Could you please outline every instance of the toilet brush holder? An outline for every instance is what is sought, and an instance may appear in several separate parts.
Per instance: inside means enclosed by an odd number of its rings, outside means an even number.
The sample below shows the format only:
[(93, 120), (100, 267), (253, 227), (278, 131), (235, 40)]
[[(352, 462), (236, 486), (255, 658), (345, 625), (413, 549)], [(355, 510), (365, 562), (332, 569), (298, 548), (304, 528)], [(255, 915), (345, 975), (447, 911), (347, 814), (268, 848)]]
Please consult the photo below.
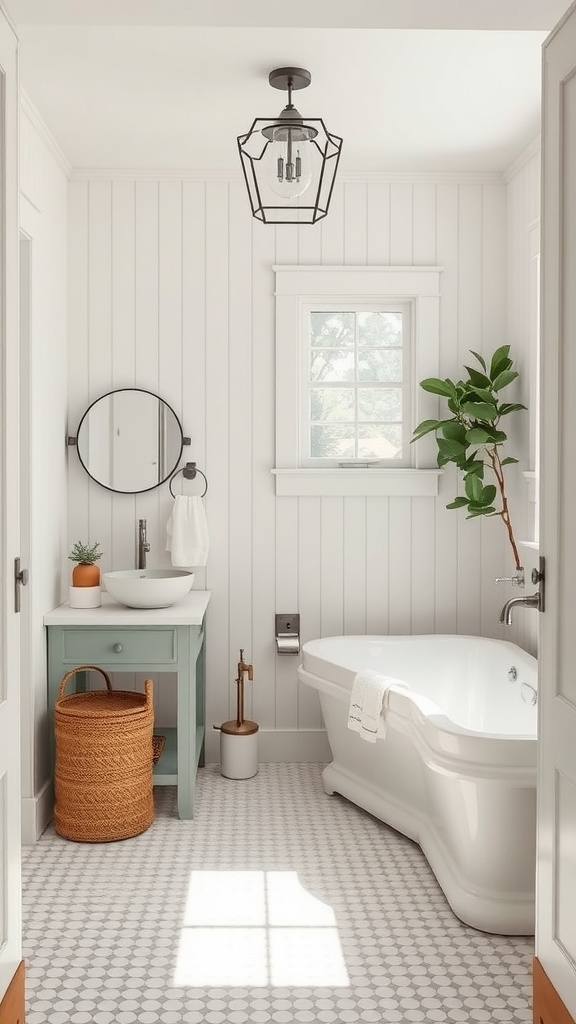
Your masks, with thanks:
[(214, 725), (214, 729), (220, 730), (220, 771), (224, 777), (232, 779), (248, 779), (256, 775), (258, 766), (257, 743), (258, 724), (244, 718), (244, 677), (247, 676), (249, 680), (253, 680), (253, 665), (244, 662), (244, 652), (241, 648), (236, 681), (237, 691), (237, 710), (236, 719), (226, 722), (221, 726)]
[(223, 776), (230, 779), (238, 780), (251, 778), (257, 774), (258, 766), (258, 725), (254, 722), (244, 720), (242, 725), (238, 726), (236, 721), (227, 722), (222, 725), (220, 731), (220, 771)]

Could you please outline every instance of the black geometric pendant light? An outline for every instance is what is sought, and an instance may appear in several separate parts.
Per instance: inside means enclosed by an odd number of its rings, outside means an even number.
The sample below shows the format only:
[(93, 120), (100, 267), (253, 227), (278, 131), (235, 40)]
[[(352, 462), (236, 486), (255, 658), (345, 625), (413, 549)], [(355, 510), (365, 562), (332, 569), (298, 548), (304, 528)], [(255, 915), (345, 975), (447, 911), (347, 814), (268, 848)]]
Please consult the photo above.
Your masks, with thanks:
[(237, 139), (244, 176), (254, 217), (266, 224), (313, 224), (327, 215), (334, 185), (343, 140), (327, 130), (321, 118), (304, 118), (292, 104), (292, 92), (307, 87), (311, 81), (311, 73), (303, 68), (285, 67), (269, 72), (269, 82), (271, 86), (288, 92), (288, 103), (276, 118), (256, 118), (248, 132)]

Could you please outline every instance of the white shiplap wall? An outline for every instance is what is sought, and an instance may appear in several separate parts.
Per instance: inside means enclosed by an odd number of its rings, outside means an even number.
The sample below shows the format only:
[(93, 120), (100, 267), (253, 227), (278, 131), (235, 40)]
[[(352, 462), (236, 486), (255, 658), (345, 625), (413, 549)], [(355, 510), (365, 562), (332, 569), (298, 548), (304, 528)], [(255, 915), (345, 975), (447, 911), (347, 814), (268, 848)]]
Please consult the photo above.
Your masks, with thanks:
[[(492, 579), (511, 567), (500, 522), (470, 522), (443, 507), (456, 494), (454, 477), (445, 473), (439, 498), (276, 498), (273, 485), (275, 392), (273, 264), (413, 264), (442, 266), (440, 375), (456, 375), (470, 348), (489, 351), (506, 341), (506, 186), (496, 179), (411, 179), (352, 181), (337, 185), (329, 217), (316, 227), (264, 227), (251, 218), (243, 185), (239, 181), (137, 180), (124, 173), (81, 177), (76, 171), (69, 191), (69, 430), (74, 433), (85, 405), (112, 387), (136, 385), (156, 391), (174, 406), (193, 442), (186, 454), (206, 472), (210, 484), (206, 502), (211, 539), (209, 566), (197, 575), (196, 586), (212, 590), (207, 636), (208, 712), (210, 724), (231, 717), (239, 646), (254, 663), (255, 677), (248, 712), (261, 724), (261, 759), (305, 759), (324, 755), (317, 697), (296, 682), (296, 658), (276, 658), (273, 633), (275, 611), (300, 612), (303, 641), (321, 635), (348, 633), (454, 632), (502, 636), (498, 615), (502, 597)], [(151, 544), (149, 566), (169, 565), (164, 549), (165, 525), (171, 507), (167, 487), (139, 496), (112, 495), (88, 480), (72, 451), (69, 458), (69, 540), (98, 539), (104, 548), (103, 570), (134, 565), (137, 519), (147, 517)], [(160, 680), (159, 715), (167, 719), (173, 712), (173, 695), (168, 679)], [(209, 758), (217, 759), (217, 736), (210, 735)]]

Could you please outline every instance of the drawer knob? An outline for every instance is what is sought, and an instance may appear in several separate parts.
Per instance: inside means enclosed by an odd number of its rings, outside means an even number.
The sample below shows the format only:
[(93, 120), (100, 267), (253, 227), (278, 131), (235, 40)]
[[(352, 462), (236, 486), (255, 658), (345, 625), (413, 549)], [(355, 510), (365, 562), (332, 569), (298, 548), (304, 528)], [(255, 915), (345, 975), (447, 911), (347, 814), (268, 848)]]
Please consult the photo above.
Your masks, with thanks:
[(122, 651), (122, 644), (120, 643), (116, 643), (113, 645), (113, 649), (115, 653), (121, 653)]

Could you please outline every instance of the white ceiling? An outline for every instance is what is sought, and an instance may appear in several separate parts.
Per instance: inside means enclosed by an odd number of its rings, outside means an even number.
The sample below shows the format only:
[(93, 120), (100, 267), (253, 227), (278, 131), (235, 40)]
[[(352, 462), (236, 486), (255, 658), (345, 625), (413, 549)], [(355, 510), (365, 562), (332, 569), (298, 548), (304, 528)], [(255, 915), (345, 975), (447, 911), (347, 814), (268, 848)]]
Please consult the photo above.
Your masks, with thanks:
[(267, 73), (282, 65), (304, 66), (313, 74), (310, 88), (295, 98), (303, 115), (323, 117), (329, 130), (344, 137), (341, 169), (351, 171), (502, 171), (539, 131), (541, 43), (564, 9), (564, 0), (403, 0), (294, 0), (284, 3), (267, 0), (81, 0), (7, 0), (21, 40), (21, 83), (74, 168), (134, 168), (238, 171), (236, 136), (247, 130), (254, 117), (276, 115), (286, 99), (267, 85)]

